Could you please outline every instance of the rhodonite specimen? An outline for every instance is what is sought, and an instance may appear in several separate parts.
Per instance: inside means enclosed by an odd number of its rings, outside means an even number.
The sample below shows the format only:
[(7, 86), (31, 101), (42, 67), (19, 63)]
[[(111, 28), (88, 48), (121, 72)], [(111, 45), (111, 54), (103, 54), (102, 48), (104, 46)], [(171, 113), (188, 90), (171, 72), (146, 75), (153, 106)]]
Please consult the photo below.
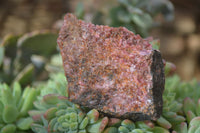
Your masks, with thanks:
[(160, 52), (153, 50), (151, 45), (148, 40), (143, 39), (139, 36), (122, 27), (116, 28), (100, 25), (96, 25), (79, 20), (73, 14), (67, 14), (64, 19), (64, 23), (60, 31), (59, 36), (57, 41), (61, 52), (66, 77), (68, 81), (69, 100), (80, 105), (90, 108), (94, 108), (106, 115), (114, 117), (125, 118), (131, 119), (135, 121), (149, 119), (155, 120), (159, 117), (162, 111), (162, 93), (164, 89), (164, 77), (163, 64)]

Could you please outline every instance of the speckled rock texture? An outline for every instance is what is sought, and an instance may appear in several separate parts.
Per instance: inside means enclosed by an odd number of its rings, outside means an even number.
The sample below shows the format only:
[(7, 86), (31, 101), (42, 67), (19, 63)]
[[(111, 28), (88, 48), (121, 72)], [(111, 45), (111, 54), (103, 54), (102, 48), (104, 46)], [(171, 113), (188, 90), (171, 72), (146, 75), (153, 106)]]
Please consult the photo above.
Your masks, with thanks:
[(159, 117), (162, 111), (162, 95), (164, 88), (164, 75), (163, 64), (160, 52), (152, 49), (152, 47), (148, 40), (143, 39), (138, 35), (135, 34), (123, 27), (116, 28), (100, 25), (96, 25), (79, 20), (73, 14), (65, 14), (64, 23), (60, 31), (59, 36), (57, 41), (61, 52), (66, 77), (68, 81), (69, 100), (80, 105), (90, 108), (95, 108), (105, 115), (113, 117), (133, 119), (135, 121), (148, 119), (155, 120)]

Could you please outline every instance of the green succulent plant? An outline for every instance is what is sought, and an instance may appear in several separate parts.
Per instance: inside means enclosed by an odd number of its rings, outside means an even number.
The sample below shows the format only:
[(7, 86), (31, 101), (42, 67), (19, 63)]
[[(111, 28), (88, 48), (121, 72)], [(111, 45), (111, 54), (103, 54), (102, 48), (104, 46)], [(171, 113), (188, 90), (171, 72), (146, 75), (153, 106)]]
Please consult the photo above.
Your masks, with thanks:
[(55, 94), (51, 94), (44, 96), (42, 100), (38, 101), (39, 104), (35, 103), (36, 106), (35, 106), (37, 110), (33, 110), (29, 112), (30, 116), (32, 116), (34, 123), (31, 127), (34, 132), (39, 133), (47, 133), (51, 132), (60, 133), (64, 133), (68, 132), (75, 133), (88, 133), (86, 132), (93, 133), (99, 133), (103, 131), (106, 126), (108, 122), (108, 118), (107, 117), (99, 118), (99, 113), (98, 111), (94, 109), (85, 114), (78, 105), (72, 103), (67, 100), (67, 97), (61, 96), (59, 96)]
[(42, 83), (38, 83), (40, 84), (36, 86), (42, 91), (40, 91), (40, 95), (36, 98), (39, 100), (40, 100), (44, 97), (43, 96), (50, 94), (59, 94), (60, 96), (64, 96), (68, 97), (68, 92), (67, 83), (68, 85), (65, 75), (62, 73), (51, 73), (50, 75), (50, 79), (47, 81)]
[(6, 84), (0, 84), (0, 133), (20, 133), (20, 132), (29, 130), (30, 133), (30, 126), (33, 121), (32, 120), (29, 116), (28, 113), (29, 110), (33, 108), (33, 101), (35, 101), (37, 96), (38, 94), (39, 96), (39, 90), (30, 87), (26, 87), (23, 92), (22, 89), (19, 83), (15, 82), (13, 85), (13, 87), (11, 88)]
[[(51, 67), (54, 67), (54, 64), (51, 64), (51, 60), (55, 60), (52, 55), (58, 53), (58, 51), (56, 48), (57, 44), (56, 41), (57, 37), (57, 33), (52, 32), (48, 31), (34, 31), (34, 32), (23, 34), (25, 35), (9, 35), (5, 36), (1, 44), (0, 45), (0, 82), (6, 82), (7, 84), (11, 84), (15, 82), (19, 82), (22, 86), (26, 86), (41, 77), (43, 77), (40, 75), (45, 75), (44, 73), (47, 73), (46, 76), (47, 75), (44, 79), (48, 77), (48, 73), (51, 69), (46, 70), (44, 69), (46, 65), (51, 65)], [(56, 70), (63, 70), (58, 68), (57, 68)]]
[(122, 26), (127, 28), (135, 33), (139, 34), (144, 37), (147, 37), (150, 29), (155, 26), (158, 25), (158, 21), (157, 23), (152, 19), (154, 19), (156, 15), (161, 14), (164, 16), (165, 20), (169, 21), (173, 19), (173, 13), (174, 9), (172, 3), (168, 0), (118, 0), (118, 6), (116, 7), (111, 8), (111, 10), (106, 15), (105, 11), (98, 11), (94, 17), (93, 23), (100, 24), (105, 24), (116, 27)]
[(196, 133), (200, 132), (200, 127), (199, 129), (200, 121), (200, 98), (197, 103), (193, 102), (195, 101), (188, 97), (186, 97), (183, 101), (183, 115), (186, 117), (186, 121), (181, 123), (177, 125), (176, 126), (174, 129), (177, 133), (181, 132), (182, 133)]

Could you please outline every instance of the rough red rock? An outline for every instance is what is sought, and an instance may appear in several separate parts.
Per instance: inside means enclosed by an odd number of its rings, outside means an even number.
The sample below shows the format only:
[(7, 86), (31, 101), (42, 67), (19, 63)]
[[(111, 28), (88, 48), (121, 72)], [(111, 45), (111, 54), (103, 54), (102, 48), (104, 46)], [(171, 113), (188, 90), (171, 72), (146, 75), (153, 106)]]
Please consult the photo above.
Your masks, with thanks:
[(127, 118), (134, 120), (158, 119), (162, 111), (162, 93), (164, 89), (164, 77), (163, 64), (160, 52), (153, 50), (151, 45), (148, 40), (143, 39), (139, 36), (122, 27), (116, 28), (100, 25), (96, 25), (79, 20), (73, 14), (67, 14), (64, 19), (64, 23), (60, 31), (58, 40), (57, 41), (60, 48), (65, 72), (68, 82), (69, 100), (75, 103), (91, 108), (95, 108), (106, 115), (114, 117)]

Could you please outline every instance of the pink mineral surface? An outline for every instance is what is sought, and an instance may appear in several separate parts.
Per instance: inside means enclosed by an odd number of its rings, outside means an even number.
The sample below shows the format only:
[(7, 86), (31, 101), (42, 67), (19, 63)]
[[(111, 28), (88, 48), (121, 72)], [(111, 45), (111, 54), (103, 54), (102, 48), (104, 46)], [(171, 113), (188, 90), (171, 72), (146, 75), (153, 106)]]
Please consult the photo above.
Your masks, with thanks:
[[(159, 113), (158, 108), (162, 111), (162, 92), (164, 88), (164, 78), (162, 61), (161, 56), (158, 57), (159, 63), (153, 65), (154, 54), (155, 52), (148, 40), (143, 39), (138, 35), (135, 34), (123, 27), (116, 28), (100, 25), (96, 25), (79, 20), (73, 14), (68, 14), (65, 16), (64, 23), (59, 34), (58, 42), (63, 60), (63, 65), (68, 82), (69, 94), (69, 98), (71, 101), (90, 108), (95, 108), (102, 112), (111, 116), (127, 118), (132, 117), (137, 117), (131, 119), (149, 119), (149, 115), (153, 119), (157, 118)], [(161, 88), (157, 88), (153, 90), (154, 86), (153, 75), (157, 75), (160, 76), (163, 83), (159, 84)], [(159, 94), (153, 92), (159, 90)], [(156, 95), (161, 95), (156, 99)], [(155, 65), (155, 69), (151, 67)], [(158, 103), (154, 102), (158, 101)]]

